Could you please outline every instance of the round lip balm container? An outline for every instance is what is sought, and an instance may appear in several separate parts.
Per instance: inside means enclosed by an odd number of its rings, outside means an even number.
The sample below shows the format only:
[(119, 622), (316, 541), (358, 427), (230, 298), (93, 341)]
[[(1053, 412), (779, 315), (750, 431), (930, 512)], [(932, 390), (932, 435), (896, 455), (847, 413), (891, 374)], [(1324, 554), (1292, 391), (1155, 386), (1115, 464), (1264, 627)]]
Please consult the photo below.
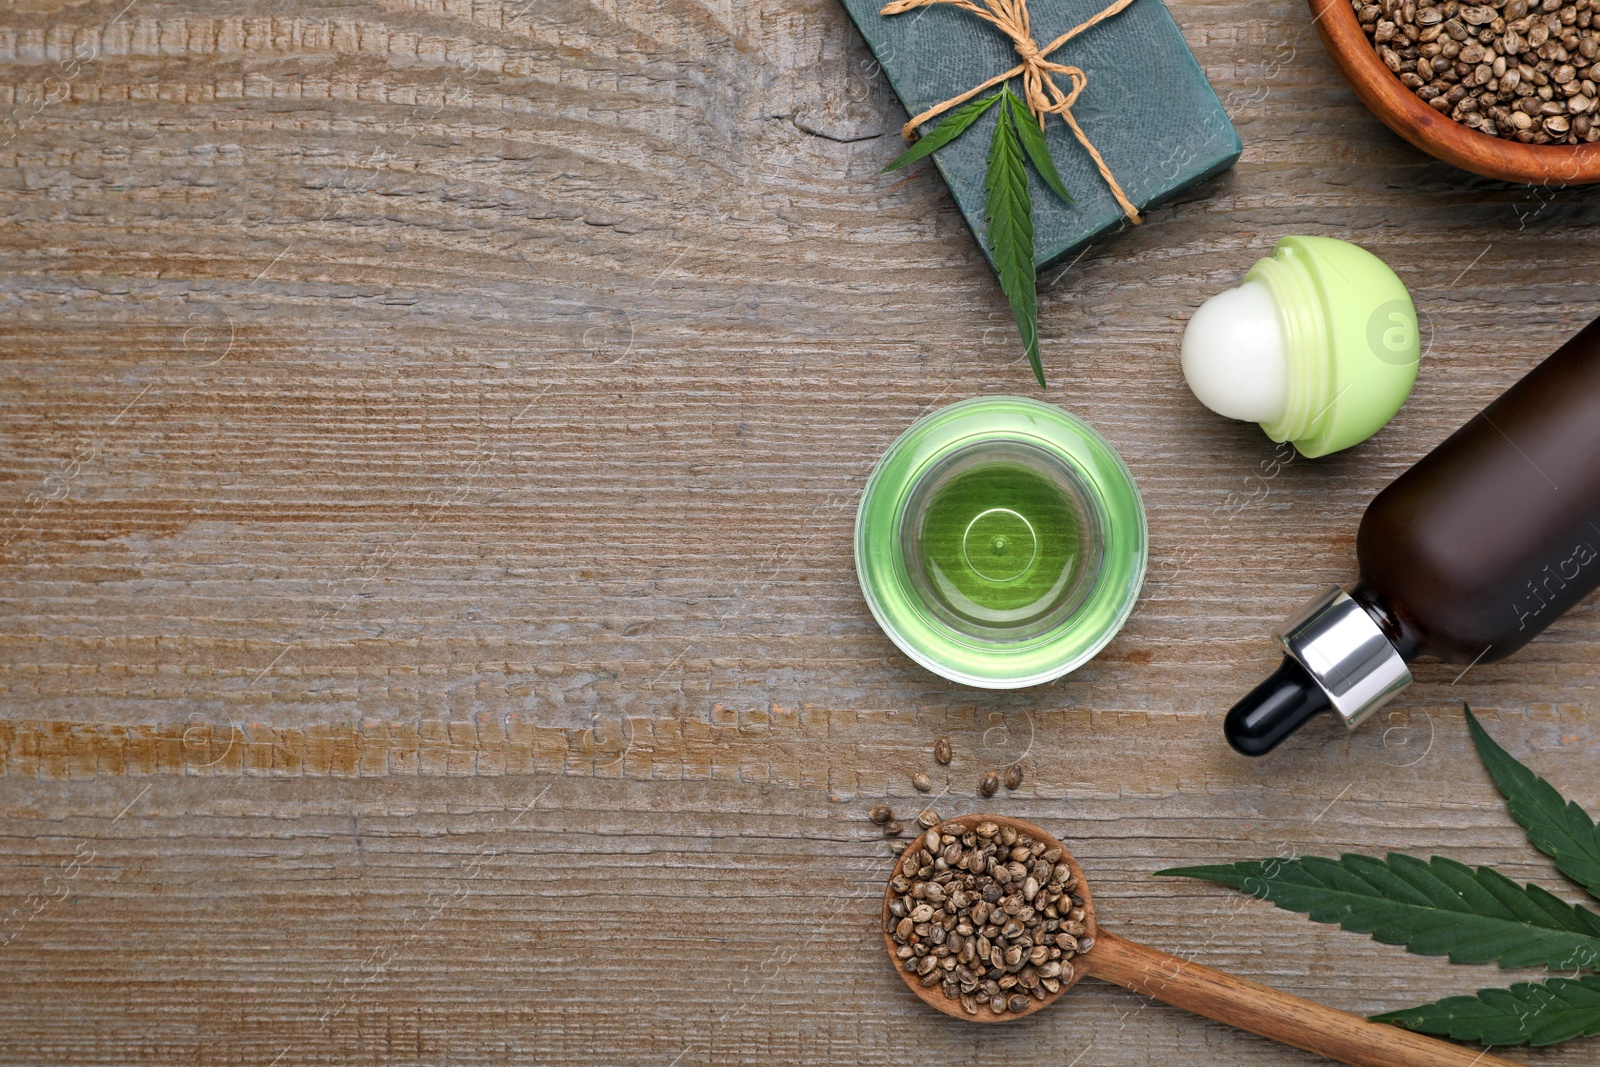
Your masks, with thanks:
[(984, 688), (1018, 688), (1048, 682), (1074, 670), (1100, 651), (1123, 626), (1140, 592), (1148, 554), (1144, 506), (1129, 471), (1112, 446), (1087, 424), (1053, 405), (1021, 397), (995, 396), (958, 402), (922, 417), (880, 459), (868, 481), (858, 508), (855, 536), (856, 571), (866, 601), (882, 630), (915, 662), (949, 680)]

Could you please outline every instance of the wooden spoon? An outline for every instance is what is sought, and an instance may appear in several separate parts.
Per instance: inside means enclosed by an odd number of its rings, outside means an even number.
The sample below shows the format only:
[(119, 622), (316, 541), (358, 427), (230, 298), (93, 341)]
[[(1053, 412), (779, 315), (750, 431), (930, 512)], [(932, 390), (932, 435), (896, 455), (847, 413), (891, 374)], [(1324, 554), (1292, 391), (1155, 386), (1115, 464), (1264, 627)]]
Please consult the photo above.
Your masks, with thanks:
[[(1242, 979), (1098, 929), (1090, 889), (1076, 860), (1060, 842), (1029, 822), (997, 815), (974, 815), (945, 821), (935, 828), (940, 833), (968, 832), (984, 821), (1027, 834), (1050, 849), (1061, 848), (1061, 860), (1077, 879), (1073, 892), (1083, 899), (1085, 937), (1093, 937), (1093, 949), (1072, 959), (1072, 978), (1063, 977), (1059, 992), (1031, 1000), (1026, 1010), (995, 1015), (984, 1003), (976, 1016), (967, 1015), (959, 1001), (946, 997), (938, 984), (926, 988), (896, 958), (890, 902), (896, 894), (887, 885), (882, 913), (885, 945), (896, 970), (921, 1000), (946, 1014), (967, 1022), (1002, 1023), (1019, 1019), (1054, 1003), (1087, 974), (1215, 1020), (1358, 1067), (1518, 1067), (1506, 1060), (1386, 1024), (1381, 1024)], [(917, 850), (913, 841), (906, 853)]]

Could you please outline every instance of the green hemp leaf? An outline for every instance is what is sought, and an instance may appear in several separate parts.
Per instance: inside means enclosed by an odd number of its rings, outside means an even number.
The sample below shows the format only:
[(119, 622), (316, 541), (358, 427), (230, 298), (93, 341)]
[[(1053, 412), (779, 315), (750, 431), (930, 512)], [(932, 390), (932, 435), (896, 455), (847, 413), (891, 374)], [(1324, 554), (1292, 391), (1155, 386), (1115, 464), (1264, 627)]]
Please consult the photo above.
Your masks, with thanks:
[(1025, 157), (1047, 187), (1067, 203), (1074, 203), (1052, 159), (1038, 118), (1007, 86), (996, 94), (968, 102), (950, 113), (916, 144), (882, 169), (891, 172), (924, 158), (953, 141), (993, 105), (1003, 100), (990, 148), (985, 183), (989, 244), (1002, 289), (1009, 301), (1029, 362), (1041, 387), (1046, 387), (1039, 347), (1037, 321), (1037, 281), (1034, 263), (1034, 231)]
[(1046, 385), (1038, 346), (1036, 280), (1034, 260), (1034, 232), (1022, 144), (1009, 103), (1014, 99), (1008, 88), (1001, 90), (1008, 106), (1000, 111), (990, 149), (985, 184), (990, 246), (1001, 286), (1010, 303), (1030, 364), (1042, 388)]
[(1001, 98), (1001, 94), (995, 94), (968, 103), (950, 113), (933, 131), (919, 139), (915, 145), (885, 167), (880, 173), (891, 172), (924, 158), (953, 140), (967, 129), (991, 106)]
[(1505, 800), (1510, 813), (1526, 830), (1530, 843), (1550, 857), (1561, 872), (1585, 888), (1592, 897), (1600, 901), (1600, 834), (1593, 819), (1575, 802), (1566, 801), (1551, 785), (1512, 757), (1488, 735), (1468, 707), (1464, 707), (1468, 728), (1481, 759)]
[[(1486, 867), (1473, 868), (1439, 856), (1427, 861), (1392, 852), (1386, 859), (1347, 854), (1337, 860), (1314, 857), (1261, 860), (1163, 870), (1157, 874), (1206, 879), (1273, 901), (1277, 906), (1426, 955), (1446, 955), (1455, 963), (1497, 962), (1504, 968), (1534, 965), (1592, 971), (1600, 969), (1600, 913), (1565, 902), (1535, 885), (1520, 886)], [(1586, 974), (1488, 989), (1371, 1017), (1422, 1032), (1493, 1045), (1547, 1045), (1600, 1033), (1600, 976)], [(1499, 747), (1465, 705), (1467, 725), (1481, 759), (1532, 844), (1551, 857), (1557, 867), (1600, 900), (1600, 834), (1592, 817)]]
[(1046, 185), (1067, 203), (1076, 203), (1067, 190), (1053, 162), (1039, 121), (1028, 109), (1023, 101), (1007, 90), (1005, 94), (1023, 145), (1034, 168)]
[(1600, 977), (1586, 975), (1576, 979), (1555, 977), (1544, 983), (1515, 983), (1508, 989), (1484, 989), (1473, 995), (1447, 997), (1435, 1003), (1373, 1016), (1373, 1021), (1394, 1023), (1410, 1029), (1490, 1045), (1549, 1045), (1581, 1036), (1600, 1034)]
[(1167, 870), (1157, 874), (1210, 880), (1269, 900), (1285, 910), (1307, 913), (1314, 922), (1336, 923), (1348, 931), (1371, 934), (1378, 942), (1401, 945), (1420, 955), (1448, 955), (1453, 963), (1499, 962), (1505, 968), (1539, 965), (1555, 968), (1590, 966), (1600, 958), (1600, 914), (1567, 903), (1534, 885), (1522, 887), (1487, 867), (1472, 868), (1441, 856), (1426, 861), (1393, 852), (1385, 859), (1347, 853), (1338, 860), (1317, 857), (1265, 860)]

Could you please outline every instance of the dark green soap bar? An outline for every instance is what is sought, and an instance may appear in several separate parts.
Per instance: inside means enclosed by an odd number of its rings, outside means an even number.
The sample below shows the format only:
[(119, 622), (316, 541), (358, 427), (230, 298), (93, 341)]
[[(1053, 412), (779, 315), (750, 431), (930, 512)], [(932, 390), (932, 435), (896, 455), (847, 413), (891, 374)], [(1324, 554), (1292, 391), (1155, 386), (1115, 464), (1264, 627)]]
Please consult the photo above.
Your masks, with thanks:
[[(1047, 58), (1085, 71), (1088, 83), (1072, 112), (1130, 199), (1142, 211), (1231, 166), (1242, 152), (1241, 141), (1162, 0), (1135, 0), (1128, 8), (1078, 35)], [(888, 17), (879, 13), (886, 0), (842, 0), (911, 116), (976, 86), (1019, 63), (1014, 46), (998, 29), (968, 12), (946, 4), (934, 4)], [(1085, 245), (1124, 224), (1125, 217), (1088, 154), (1059, 116), (1047, 116), (1045, 131), (1053, 159), (1075, 203), (1064, 203), (1030, 171), (1036, 262), (1041, 267), (1079, 252)], [(972, 127), (932, 156), (965, 218), (988, 257), (984, 180), (988, 151), (999, 110), (992, 106)], [(1110, 0), (1031, 0), (1029, 7), (1033, 36), (1041, 47), (1100, 11)], [(1057, 85), (1070, 94), (1070, 80), (1056, 74)], [(1020, 79), (1012, 79), (1013, 91), (1020, 95)]]

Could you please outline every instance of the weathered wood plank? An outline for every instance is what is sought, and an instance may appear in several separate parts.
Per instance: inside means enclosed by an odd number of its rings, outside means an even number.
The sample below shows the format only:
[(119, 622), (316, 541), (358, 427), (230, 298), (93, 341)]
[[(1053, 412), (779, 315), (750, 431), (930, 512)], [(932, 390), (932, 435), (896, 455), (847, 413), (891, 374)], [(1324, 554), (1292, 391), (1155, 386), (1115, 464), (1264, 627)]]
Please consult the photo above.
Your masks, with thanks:
[[(1299, 5), (1181, 0), (1172, 9), (1246, 140), (1239, 167), (1042, 279), (1041, 324), (1053, 399), (1096, 424), (1125, 454), (1150, 508), (1151, 574), (1128, 629), (1080, 673), (1037, 691), (989, 694), (946, 685), (905, 661), (875, 628), (854, 585), (850, 530), (858, 489), (882, 449), (922, 410), (973, 394), (1034, 389), (984, 261), (931, 170), (883, 177), (902, 117), (841, 10), (829, 0), (255, 5), (13, 4), (0, 24), (0, 373), (0, 813), (0, 1031), (15, 1062), (891, 1063), (973, 1057), (972, 1034), (918, 1010), (880, 959), (872, 916), (887, 853), (862, 816), (879, 797), (915, 813), (909, 778), (944, 733), (958, 749), (940, 810), (969, 808), (982, 769), (1023, 757), (1028, 782), (994, 803), (1069, 838), (1094, 881), (1104, 922), (1125, 934), (1356, 1012), (1384, 1009), (1502, 981), (1497, 972), (1419, 959), (1206, 887), (1151, 879), (1165, 865), (1277, 852), (1438, 851), (1553, 883), (1478, 771), (1455, 708), (1469, 698), (1511, 748), (1592, 809), (1600, 612), (1587, 603), (1507, 664), (1427, 668), (1390, 719), (1352, 737), (1324, 727), (1269, 763), (1245, 763), (1220, 744), (1220, 712), (1274, 660), (1266, 630), (1318, 584), (1351, 577), (1354, 523), (1371, 495), (1600, 309), (1600, 191), (1543, 192), (1479, 181), (1421, 157), (1384, 130), (1341, 84)], [(1255, 428), (1220, 424), (1187, 395), (1175, 343), (1186, 315), (1289, 231), (1348, 236), (1389, 260), (1413, 288), (1431, 342), (1415, 396), (1387, 431), (1349, 454), (1280, 465)], [(1299, 1064), (1311, 1058), (1100, 986), (1085, 986), (1053, 1014), (986, 1036), (981, 1055), (1022, 1062)], [(1582, 1045), (1522, 1055), (1528, 1063), (1589, 1063)]]

